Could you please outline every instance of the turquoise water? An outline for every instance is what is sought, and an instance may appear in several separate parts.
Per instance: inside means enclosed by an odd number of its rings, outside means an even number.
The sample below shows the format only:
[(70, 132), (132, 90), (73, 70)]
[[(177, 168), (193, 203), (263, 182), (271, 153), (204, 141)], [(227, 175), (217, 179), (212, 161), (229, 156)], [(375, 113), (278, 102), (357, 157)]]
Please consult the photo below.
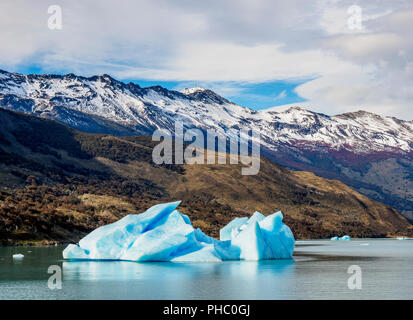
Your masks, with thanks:
[[(63, 261), (61, 253), (64, 247), (0, 247), (0, 299), (413, 299), (413, 240), (372, 240), (368, 239), (349, 241), (298, 241), (293, 260), (250, 262), (196, 263), (142, 263), (111, 261), (94, 262), (90, 261)], [(58, 265), (62, 271), (62, 289), (49, 290), (48, 279), (51, 275), (47, 273), (49, 265)], [(348, 288), (348, 280), (351, 275), (346, 272), (351, 265), (358, 265), (361, 269), (361, 290)], [(26, 257), (21, 261), (13, 261), (12, 254), (21, 253)]]

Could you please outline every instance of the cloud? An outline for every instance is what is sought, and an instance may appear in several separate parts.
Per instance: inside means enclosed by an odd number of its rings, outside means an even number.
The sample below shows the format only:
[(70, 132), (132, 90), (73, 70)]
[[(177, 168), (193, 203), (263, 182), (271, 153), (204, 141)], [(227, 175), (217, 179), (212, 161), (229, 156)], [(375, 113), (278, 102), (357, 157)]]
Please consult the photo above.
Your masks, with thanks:
[(348, 9), (355, 2), (348, 0), (339, 1), (329, 0), (308, 1), (304, 0), (258, 1), (236, 0), (212, 0), (207, 2), (184, 0), (173, 2), (165, 0), (114, 1), (98, 0), (80, 2), (57, 0), (52, 3), (62, 6), (63, 30), (47, 29), (49, 1), (3, 0), (0, 4), (0, 40), (3, 45), (0, 51), (0, 68), (18, 71), (36, 69), (42, 72), (75, 73), (86, 75), (109, 73), (121, 79), (145, 79), (149, 80), (193, 82), (218, 86), (222, 93), (231, 95), (247, 93), (233, 84), (242, 82), (253, 83), (284, 80), (302, 80), (296, 91), (311, 109), (329, 114), (362, 109), (412, 120), (411, 104), (413, 92), (413, 40), (409, 33), (413, 28), (413, 5), (410, 1), (396, 0), (389, 2), (374, 0), (358, 1), (362, 11), (363, 30), (349, 29), (347, 24), (349, 16)]
[(287, 96), (286, 90), (284, 90), (280, 92), (275, 98), (276, 100), (285, 99)]

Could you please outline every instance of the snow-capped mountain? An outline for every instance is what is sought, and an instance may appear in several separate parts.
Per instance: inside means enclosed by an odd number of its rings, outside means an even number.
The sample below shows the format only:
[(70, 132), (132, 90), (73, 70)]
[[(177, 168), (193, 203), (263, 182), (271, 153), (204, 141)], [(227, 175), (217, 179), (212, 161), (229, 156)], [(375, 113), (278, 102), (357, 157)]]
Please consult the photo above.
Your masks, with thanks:
[(188, 88), (178, 92), (158, 86), (143, 88), (136, 84), (119, 82), (108, 75), (95, 76), (87, 78), (70, 74), (62, 76), (58, 75), (25, 75), (0, 71), (0, 107), (33, 114), (53, 119), (77, 129), (88, 132), (98, 132), (122, 135), (143, 134), (150, 134), (156, 129), (166, 129), (173, 131), (175, 121), (181, 121), (187, 127), (196, 127), (202, 129), (213, 129), (222, 135), (230, 128), (244, 128), (258, 130), (261, 134), (262, 151), (272, 160), (292, 168), (309, 170), (329, 178), (339, 179), (367, 195), (413, 215), (413, 121), (405, 121), (390, 117), (385, 117), (362, 111), (330, 116), (294, 107), (282, 112), (277, 112), (275, 108), (267, 110), (256, 111), (235, 104), (208, 89), (200, 88)]
[(189, 127), (224, 129), (231, 128), (246, 128), (259, 130), (265, 145), (268, 149), (276, 151), (279, 143), (305, 144), (307, 148), (317, 148), (320, 144), (336, 150), (344, 149), (358, 153), (365, 153), (382, 151), (401, 152), (410, 152), (413, 148), (413, 122), (404, 121), (388, 117), (383, 117), (362, 111), (334, 116), (329, 116), (293, 107), (283, 112), (277, 112), (276, 109), (256, 111), (235, 104), (207, 89), (199, 88), (187, 88), (180, 92), (168, 90), (159, 86), (143, 88), (133, 83), (126, 84), (106, 75), (87, 78), (69, 74), (64, 76), (52, 75), (24, 75), (0, 71), (0, 103), (2, 107), (56, 119), (76, 128), (82, 129), (82, 122), (77, 123), (79, 117), (96, 117), (115, 123), (131, 130), (141, 130), (147, 132), (160, 128), (172, 129), (175, 121), (179, 120)]

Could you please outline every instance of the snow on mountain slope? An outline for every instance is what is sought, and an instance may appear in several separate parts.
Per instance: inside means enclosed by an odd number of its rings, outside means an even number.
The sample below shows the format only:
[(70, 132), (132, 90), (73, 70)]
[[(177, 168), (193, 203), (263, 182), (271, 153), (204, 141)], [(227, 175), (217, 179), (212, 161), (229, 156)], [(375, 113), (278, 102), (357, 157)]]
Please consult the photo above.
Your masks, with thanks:
[(207, 89), (200, 87), (194, 87), (192, 88), (185, 88), (180, 91), (182, 93), (186, 95), (189, 95), (199, 91), (202, 92), (207, 90)]
[(54, 118), (58, 110), (65, 110), (66, 119), (61, 118), (55, 119), (82, 130), (82, 126), (73, 114), (83, 113), (113, 122), (132, 130), (150, 132), (159, 128), (172, 130), (176, 120), (182, 121), (186, 126), (204, 129), (214, 129), (222, 133), (229, 128), (246, 128), (260, 130), (264, 147), (277, 152), (279, 144), (305, 144), (306, 148), (318, 148), (321, 144), (337, 150), (344, 149), (359, 153), (383, 151), (400, 152), (410, 152), (413, 147), (413, 123), (360, 111), (331, 117), (294, 107), (282, 112), (271, 110), (255, 111), (235, 104), (207, 89), (199, 88), (185, 89), (181, 92), (168, 90), (159, 86), (143, 88), (136, 84), (120, 82), (107, 75), (86, 78), (70, 74), (64, 76), (52, 75), (24, 75), (0, 71), (0, 106), (14, 110), (31, 113), (47, 117)]
[(382, 117), (374, 114), (361, 111), (335, 116), (329, 116), (294, 107), (283, 112), (263, 111), (258, 114), (259, 116), (271, 114), (272, 117), (262, 117), (260, 121), (266, 121), (269, 126), (273, 126), (275, 130), (267, 133), (275, 140), (291, 143), (302, 141), (325, 144), (336, 150), (344, 149), (359, 153), (364, 153), (382, 151), (411, 151), (413, 147), (412, 139), (413, 137), (413, 123), (388, 117)]

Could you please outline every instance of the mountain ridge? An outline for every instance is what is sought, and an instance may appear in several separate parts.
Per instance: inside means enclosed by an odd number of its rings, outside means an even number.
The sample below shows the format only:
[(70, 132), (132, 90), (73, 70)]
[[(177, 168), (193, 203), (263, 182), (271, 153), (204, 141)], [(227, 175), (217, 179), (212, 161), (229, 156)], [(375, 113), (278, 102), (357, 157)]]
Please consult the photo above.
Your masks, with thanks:
[(413, 121), (406, 121), (390, 117), (384, 117), (363, 111), (358, 111), (331, 116), (298, 108), (291, 108), (281, 112), (270, 110), (255, 111), (235, 104), (207, 89), (186, 94), (158, 86), (143, 88), (136, 84), (121, 82), (107, 75), (87, 77), (72, 75), (23, 75), (1, 71), (0, 76), (0, 107), (16, 111), (20, 111), (55, 120), (85, 132), (121, 135), (151, 135), (154, 130), (163, 128), (173, 133), (175, 121), (181, 121), (186, 128), (212, 129), (224, 137), (229, 129), (253, 129), (260, 132), (262, 153), (273, 161), (291, 169), (311, 171), (327, 178), (340, 180), (369, 197), (395, 207), (413, 220)]
[(281, 209), (285, 216), (284, 220), (292, 229), (297, 239), (322, 238), (346, 234), (357, 237), (413, 236), (413, 227), (397, 210), (367, 198), (338, 181), (325, 179), (308, 172), (287, 170), (262, 157), (259, 174), (252, 176), (241, 176), (241, 165), (157, 165), (152, 162), (152, 149), (156, 144), (149, 136), (121, 137), (104, 134), (89, 134), (78, 131), (54, 121), (0, 108), (0, 242), (4, 244), (51, 243), (75, 242), (96, 227), (116, 221), (125, 215), (139, 213), (157, 203), (182, 200), (181, 210), (190, 217), (194, 225), (216, 237), (220, 228), (236, 217), (249, 216), (256, 210), (267, 215)]

